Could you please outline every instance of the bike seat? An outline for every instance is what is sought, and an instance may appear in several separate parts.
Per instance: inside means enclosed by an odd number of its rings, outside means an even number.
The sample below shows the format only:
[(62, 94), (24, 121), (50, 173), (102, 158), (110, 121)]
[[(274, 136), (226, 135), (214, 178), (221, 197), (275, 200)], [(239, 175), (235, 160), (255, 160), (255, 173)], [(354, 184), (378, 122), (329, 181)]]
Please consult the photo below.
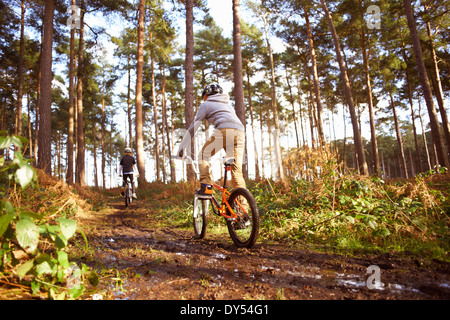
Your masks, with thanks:
[(225, 156), (223, 159), (223, 163), (226, 165), (230, 165), (234, 163), (236, 159), (233, 157), (225, 158)]

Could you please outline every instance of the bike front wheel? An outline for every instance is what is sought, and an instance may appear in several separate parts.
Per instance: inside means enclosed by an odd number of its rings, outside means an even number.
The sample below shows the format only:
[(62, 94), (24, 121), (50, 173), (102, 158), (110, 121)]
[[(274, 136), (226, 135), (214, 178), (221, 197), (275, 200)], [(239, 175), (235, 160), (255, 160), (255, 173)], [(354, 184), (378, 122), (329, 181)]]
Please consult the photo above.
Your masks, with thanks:
[(194, 227), (195, 238), (201, 239), (204, 238), (206, 234), (208, 214), (210, 202), (210, 200), (200, 199), (196, 197), (194, 200), (193, 225)]
[[(237, 215), (237, 219), (227, 219), (227, 225), (230, 236), (237, 247), (245, 247), (249, 248), (253, 246), (258, 238), (260, 221), (259, 220), (259, 213), (256, 201), (250, 191), (244, 188), (238, 188), (232, 192), (228, 200), (228, 202), (236, 215)], [(231, 215), (229, 211), (227, 215)]]

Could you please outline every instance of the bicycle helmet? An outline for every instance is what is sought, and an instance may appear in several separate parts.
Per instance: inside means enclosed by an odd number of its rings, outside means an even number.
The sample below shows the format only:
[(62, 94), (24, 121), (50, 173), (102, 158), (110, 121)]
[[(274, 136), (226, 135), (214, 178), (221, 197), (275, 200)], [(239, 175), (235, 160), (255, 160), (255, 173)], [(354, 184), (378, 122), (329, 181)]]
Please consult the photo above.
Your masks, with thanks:
[(125, 153), (132, 153), (132, 152), (131, 148), (125, 148)]
[(206, 96), (215, 95), (213, 94), (223, 93), (223, 90), (221, 86), (217, 84), (211, 84), (205, 86), (202, 92), (202, 97)]

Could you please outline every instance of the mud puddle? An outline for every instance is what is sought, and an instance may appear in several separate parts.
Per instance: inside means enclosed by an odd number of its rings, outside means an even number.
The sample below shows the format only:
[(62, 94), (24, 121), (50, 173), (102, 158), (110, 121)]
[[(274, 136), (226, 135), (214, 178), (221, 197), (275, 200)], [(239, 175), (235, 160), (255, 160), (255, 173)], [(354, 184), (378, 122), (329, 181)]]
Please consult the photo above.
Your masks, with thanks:
[[(90, 226), (84, 230), (95, 253), (84, 262), (105, 275), (100, 279), (106, 279), (88, 299), (147, 300), (261, 300), (296, 300), (381, 299), (385, 300), (414, 299), (450, 299), (450, 264), (438, 261), (419, 263), (415, 260), (386, 255), (357, 258), (309, 250), (300, 244), (266, 243), (259, 241), (253, 249), (240, 249), (235, 247), (227, 235), (207, 235), (206, 239), (200, 240), (193, 239), (193, 232), (174, 227), (155, 228), (148, 213), (142, 205), (134, 204), (133, 211), (126, 212), (118, 206), (82, 217), (80, 223)], [(373, 271), (373, 266), (378, 267), (378, 273)]]

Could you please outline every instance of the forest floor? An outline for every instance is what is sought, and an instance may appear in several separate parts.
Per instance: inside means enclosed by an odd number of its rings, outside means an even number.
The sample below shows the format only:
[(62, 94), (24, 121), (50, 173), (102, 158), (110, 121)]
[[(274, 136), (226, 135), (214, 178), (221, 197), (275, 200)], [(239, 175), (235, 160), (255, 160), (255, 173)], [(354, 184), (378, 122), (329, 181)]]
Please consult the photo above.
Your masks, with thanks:
[[(205, 239), (199, 240), (194, 238), (192, 228), (167, 221), (163, 225), (160, 218), (156, 218), (152, 203), (146, 199), (138, 199), (125, 209), (122, 197), (110, 196), (105, 206), (97, 211), (87, 211), (77, 217), (80, 226), (88, 240), (89, 250), (80, 250), (77, 259), (99, 272), (100, 285), (85, 294), (85, 299), (122, 300), (217, 300), (260, 300), (338, 300), (342, 299), (361, 300), (430, 300), (450, 298), (450, 263), (391, 253), (379, 255), (367, 255), (349, 256), (333, 253), (325, 248), (312, 247), (308, 244), (267, 242), (261, 238), (252, 249), (239, 249), (234, 245), (225, 229), (223, 233), (207, 233)], [(373, 265), (380, 267), (379, 280), (374, 289), (369, 289), (367, 283), (369, 279), (368, 267)]]

